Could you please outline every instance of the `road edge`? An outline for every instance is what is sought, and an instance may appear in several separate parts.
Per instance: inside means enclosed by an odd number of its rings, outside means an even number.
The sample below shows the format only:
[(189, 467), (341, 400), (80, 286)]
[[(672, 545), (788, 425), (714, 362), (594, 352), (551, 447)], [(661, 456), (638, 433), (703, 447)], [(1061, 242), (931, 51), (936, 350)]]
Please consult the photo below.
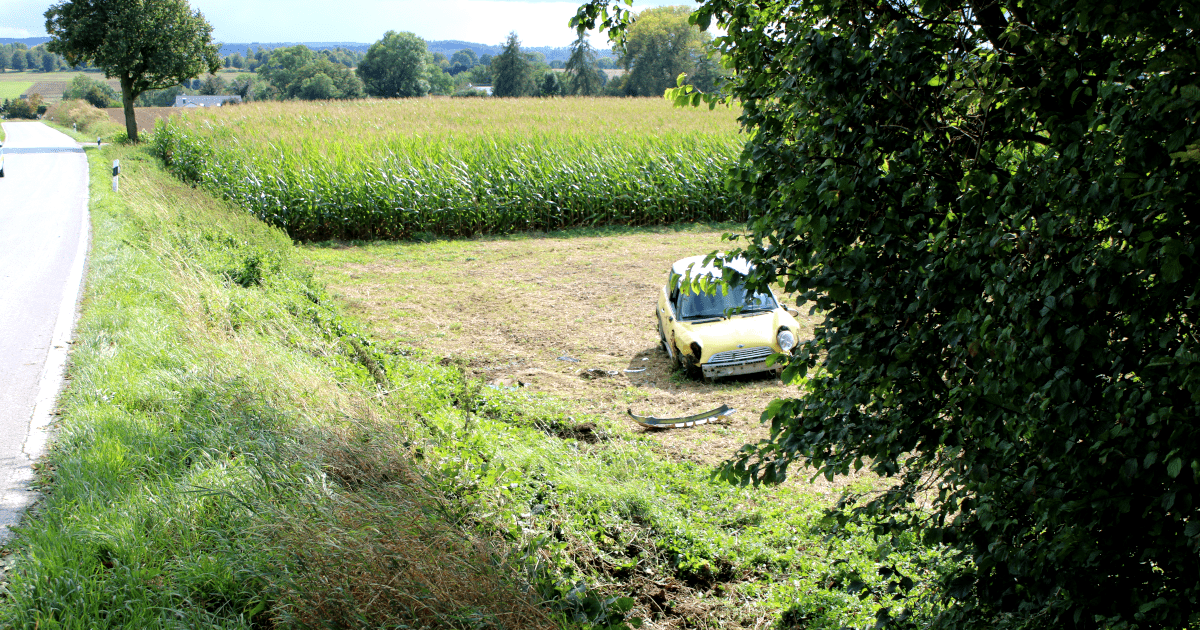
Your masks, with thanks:
[(85, 187), (82, 201), (80, 230), (73, 260), (69, 269), (42, 374), (38, 385), (34, 408), (27, 433), (21, 449), (28, 462), (14, 471), (12, 487), (3, 494), (11, 495), (4, 498), (5, 508), (13, 508), (15, 518), (10, 522), (0, 522), (0, 544), (7, 543), (13, 536), (12, 530), (25, 516), (29, 508), (41, 497), (34, 485), (34, 465), (44, 455), (53, 420), (57, 413), (57, 402), (65, 381), (67, 363), (75, 327), (78, 320), (85, 272), (91, 241), (90, 206), (90, 163), (85, 152), (83, 156), (85, 171)]

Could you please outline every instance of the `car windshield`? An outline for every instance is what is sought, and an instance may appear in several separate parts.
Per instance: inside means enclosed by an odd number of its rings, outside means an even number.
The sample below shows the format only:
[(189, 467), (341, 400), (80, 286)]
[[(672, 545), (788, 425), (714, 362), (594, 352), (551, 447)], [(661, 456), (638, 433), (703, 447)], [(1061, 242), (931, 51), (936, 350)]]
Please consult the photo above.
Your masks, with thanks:
[(767, 311), (777, 308), (775, 300), (768, 293), (753, 292), (740, 285), (727, 286), (725, 293), (718, 289), (714, 295), (690, 293), (682, 293), (679, 298), (679, 308), (680, 318), (684, 320), (718, 317), (724, 317), (727, 310), (740, 308), (742, 312)]

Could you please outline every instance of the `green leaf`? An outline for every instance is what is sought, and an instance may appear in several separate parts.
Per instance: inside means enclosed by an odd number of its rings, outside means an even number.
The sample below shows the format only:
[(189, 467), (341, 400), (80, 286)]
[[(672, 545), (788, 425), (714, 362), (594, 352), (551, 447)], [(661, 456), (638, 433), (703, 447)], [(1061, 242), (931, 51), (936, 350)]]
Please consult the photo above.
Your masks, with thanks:
[(1182, 469), (1183, 463), (1181, 458), (1175, 457), (1168, 463), (1167, 470), (1168, 476), (1172, 478), (1177, 478)]
[(1073, 351), (1078, 351), (1084, 342), (1085, 336), (1085, 332), (1078, 327), (1071, 327), (1066, 331), (1065, 340), (1068, 347)]

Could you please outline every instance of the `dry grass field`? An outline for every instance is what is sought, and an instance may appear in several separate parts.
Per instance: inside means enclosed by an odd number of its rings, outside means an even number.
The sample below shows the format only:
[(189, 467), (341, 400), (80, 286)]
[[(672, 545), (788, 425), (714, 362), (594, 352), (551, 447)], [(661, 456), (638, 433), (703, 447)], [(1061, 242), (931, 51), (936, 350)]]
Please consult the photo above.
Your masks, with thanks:
[(102, 73), (64, 72), (8, 72), (0, 74), (0, 94), (4, 93), (7, 85), (21, 83), (27, 84), (18, 94), (30, 95), (36, 93), (42, 96), (45, 102), (52, 103), (59, 101), (73, 78), (78, 75), (83, 74), (95, 79), (104, 81), (116, 91), (120, 91), (119, 81), (115, 79), (105, 79)]
[[(418, 347), (464, 366), (468, 374), (494, 387), (519, 387), (573, 401), (580, 414), (602, 416), (640, 430), (626, 415), (626, 410), (663, 417), (689, 415), (728, 404), (738, 411), (723, 424), (647, 432), (671, 457), (712, 465), (724, 460), (744, 444), (767, 437), (759, 415), (772, 399), (798, 393), (771, 375), (722, 379), (710, 385), (671, 371), (666, 353), (658, 347), (653, 308), (670, 264), (680, 258), (723, 248), (722, 230), (698, 225), (693, 227), (627, 230), (589, 236), (530, 236), (424, 243), (379, 243), (356, 247), (334, 244), (308, 246), (305, 250), (318, 278), (382, 339)], [(810, 336), (816, 319), (801, 315), (801, 337)], [(616, 376), (597, 376), (587, 370), (616, 371)]]
[[(138, 127), (142, 132), (152, 132), (158, 120), (184, 112), (182, 108), (164, 107), (139, 107), (134, 109)], [(125, 119), (124, 108), (107, 108), (103, 110), (108, 114), (112, 121), (120, 125), (125, 126)]]

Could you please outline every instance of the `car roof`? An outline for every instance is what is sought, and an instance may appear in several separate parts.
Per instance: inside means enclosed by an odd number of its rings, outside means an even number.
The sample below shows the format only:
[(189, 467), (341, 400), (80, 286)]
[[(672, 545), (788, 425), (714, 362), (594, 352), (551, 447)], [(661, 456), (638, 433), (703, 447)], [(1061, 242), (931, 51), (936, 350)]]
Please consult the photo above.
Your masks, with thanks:
[[(716, 278), (722, 277), (721, 270), (711, 263), (705, 265), (704, 260), (708, 255), (698, 255), (678, 260), (672, 266), (671, 270), (674, 275), (683, 276), (687, 274), (690, 268), (692, 278), (698, 278), (705, 275)], [(753, 268), (749, 261), (742, 257), (738, 257), (725, 261), (724, 265), (744, 275), (749, 275)]]

